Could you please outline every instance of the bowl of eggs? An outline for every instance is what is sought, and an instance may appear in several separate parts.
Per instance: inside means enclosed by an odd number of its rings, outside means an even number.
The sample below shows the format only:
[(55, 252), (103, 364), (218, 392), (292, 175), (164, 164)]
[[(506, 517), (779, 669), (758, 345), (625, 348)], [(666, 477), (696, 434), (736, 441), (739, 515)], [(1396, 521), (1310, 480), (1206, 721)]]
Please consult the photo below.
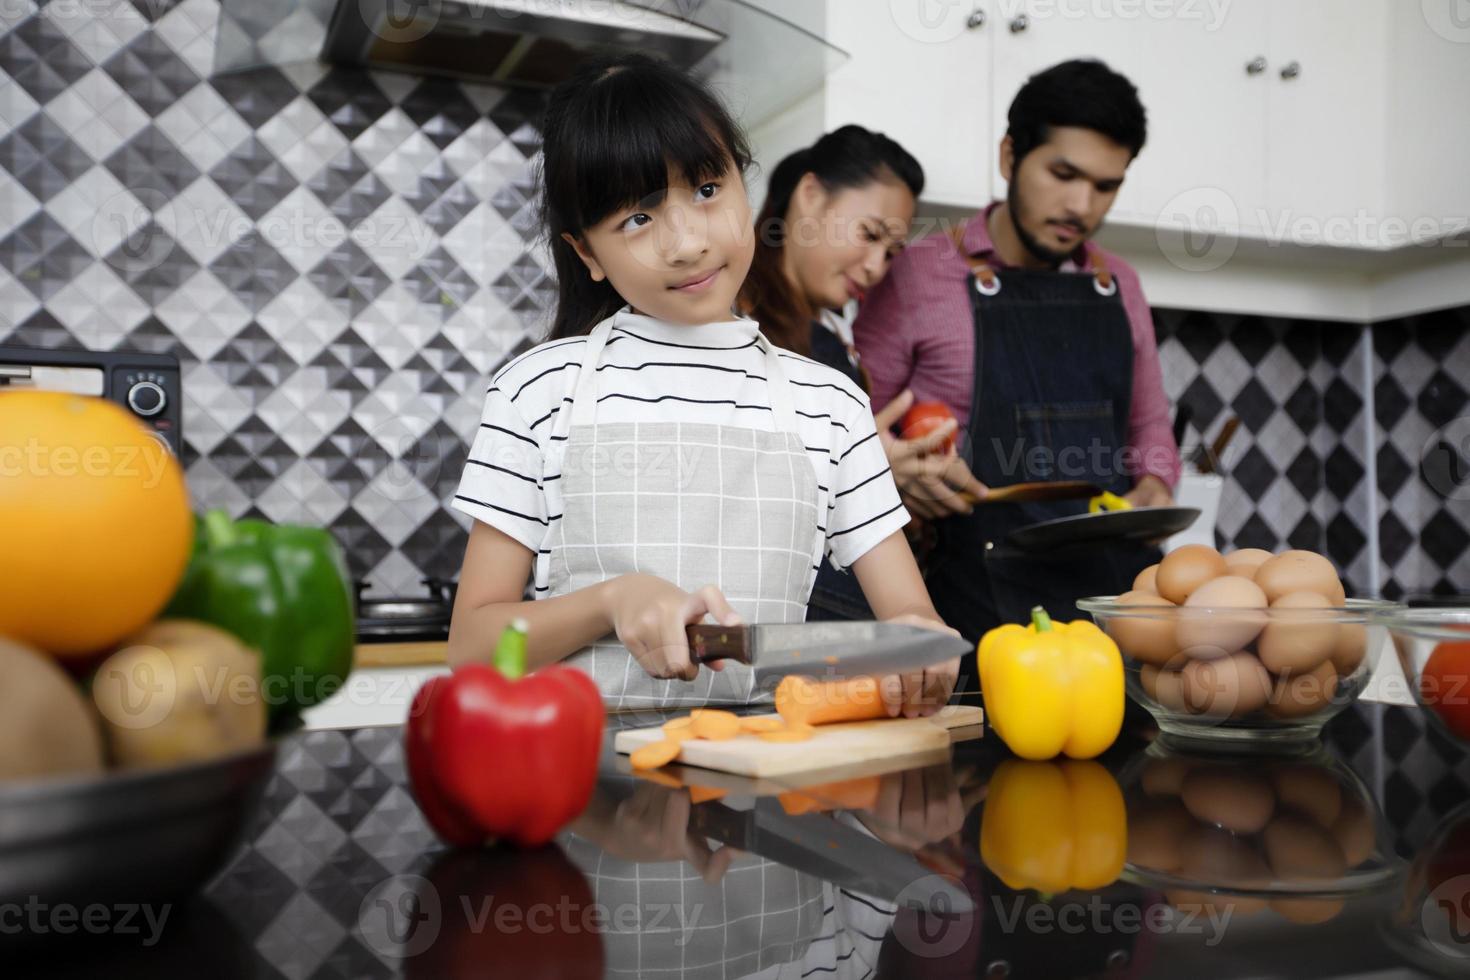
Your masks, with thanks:
[(1129, 820), (1125, 879), (1163, 892), (1170, 903), (1181, 908), (1198, 903), (1231, 910), (1241, 916), (1268, 910), (1291, 923), (1316, 924), (1338, 917), (1349, 900), (1389, 887), (1403, 871), (1374, 799), (1357, 774), (1319, 745), (1311, 754), (1258, 758), (1181, 751), (1156, 741), (1128, 763), (1119, 779)]
[(1210, 746), (1252, 749), (1311, 744), (1327, 721), (1363, 693), (1386, 638), (1379, 618), (1396, 605), (1378, 600), (1348, 600), (1333, 563), (1313, 551), (1291, 550), (1274, 555), (1261, 549), (1242, 549), (1225, 555), (1206, 545), (1185, 545), (1138, 575), (1131, 591), (1119, 596), (1084, 599), (1077, 602), (1118, 645), (1124, 657), (1127, 692), (1152, 713), (1166, 737)]

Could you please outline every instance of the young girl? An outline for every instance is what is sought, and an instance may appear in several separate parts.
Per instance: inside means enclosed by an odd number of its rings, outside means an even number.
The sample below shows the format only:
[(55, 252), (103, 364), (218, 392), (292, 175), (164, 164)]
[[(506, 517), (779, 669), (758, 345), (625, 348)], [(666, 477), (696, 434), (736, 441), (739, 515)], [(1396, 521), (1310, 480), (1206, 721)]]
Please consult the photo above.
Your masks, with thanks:
[[(732, 662), (715, 671), (691, 665), (684, 627), (708, 617), (724, 625), (800, 621), (824, 551), (837, 567), (852, 567), (877, 617), (941, 628), (901, 530), (908, 519), (894, 486), (866, 397), (842, 374), (771, 346), (754, 322), (731, 311), (752, 259), (754, 239), (743, 174), (751, 159), (744, 137), (718, 101), (691, 78), (650, 58), (630, 56), (590, 65), (553, 92), (543, 133), (543, 210), (561, 293), (551, 340), (510, 362), (494, 378), (454, 505), (475, 518), (464, 559), (450, 639), (451, 663), (487, 659), (500, 630), (515, 616), (528, 620), (531, 666), (567, 659), (590, 673), (613, 709), (748, 702), (758, 697), (749, 668)], [(957, 660), (909, 676), (884, 678), (881, 687), (891, 715), (932, 713), (951, 693)], [(522, 601), (529, 578), (535, 600)]]

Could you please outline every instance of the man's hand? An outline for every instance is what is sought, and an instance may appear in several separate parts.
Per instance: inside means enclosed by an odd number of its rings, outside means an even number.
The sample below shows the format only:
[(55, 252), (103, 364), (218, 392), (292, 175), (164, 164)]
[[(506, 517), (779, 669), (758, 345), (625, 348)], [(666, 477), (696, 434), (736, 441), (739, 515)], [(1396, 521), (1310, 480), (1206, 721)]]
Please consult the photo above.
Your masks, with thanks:
[(1132, 489), (1123, 497), (1135, 507), (1170, 506), (1175, 502), (1168, 486), (1159, 477), (1152, 475), (1144, 475)]
[(906, 390), (875, 415), (875, 423), (903, 503), (911, 513), (923, 518), (936, 519), (955, 514), (969, 514), (973, 505), (960, 494), (967, 493), (975, 499), (983, 497), (988, 491), (984, 484), (974, 477), (965, 461), (952, 450), (944, 454), (939, 447), (957, 431), (958, 422), (951, 420), (920, 439), (906, 440), (893, 437), (891, 429), (914, 404), (914, 393)]

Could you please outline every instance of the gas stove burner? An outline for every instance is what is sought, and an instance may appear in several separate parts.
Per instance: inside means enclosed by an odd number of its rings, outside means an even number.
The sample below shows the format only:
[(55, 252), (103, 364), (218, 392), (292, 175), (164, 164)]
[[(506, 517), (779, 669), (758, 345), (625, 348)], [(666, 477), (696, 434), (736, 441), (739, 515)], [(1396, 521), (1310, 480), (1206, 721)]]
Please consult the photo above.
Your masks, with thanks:
[(363, 580), (355, 583), (357, 615), (356, 635), (359, 642), (369, 643), (380, 642), (447, 641), (456, 588), (455, 583), (429, 577), (421, 580), (426, 588), (426, 594), (418, 597), (369, 597), (364, 595), (369, 585)]

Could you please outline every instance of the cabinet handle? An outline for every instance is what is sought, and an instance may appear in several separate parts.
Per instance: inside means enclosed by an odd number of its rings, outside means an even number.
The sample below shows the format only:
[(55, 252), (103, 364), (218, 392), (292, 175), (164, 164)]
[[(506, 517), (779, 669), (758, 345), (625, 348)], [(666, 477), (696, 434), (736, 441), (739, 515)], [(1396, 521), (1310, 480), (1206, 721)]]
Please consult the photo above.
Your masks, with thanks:
[(968, 30), (977, 30), (983, 28), (987, 19), (985, 11), (981, 9), (975, 9), (969, 16), (967, 23)]
[(1017, 34), (1025, 32), (1029, 27), (1029, 17), (1025, 14), (1021, 14), (1011, 21), (1009, 27), (1010, 33)]
[(1302, 71), (1300, 63), (1296, 61), (1293, 61), (1281, 69), (1280, 75), (1283, 80), (1291, 80), (1300, 77)]
[(1253, 76), (1263, 74), (1268, 68), (1267, 58), (1258, 56), (1246, 65), (1246, 70), (1248, 74)]

